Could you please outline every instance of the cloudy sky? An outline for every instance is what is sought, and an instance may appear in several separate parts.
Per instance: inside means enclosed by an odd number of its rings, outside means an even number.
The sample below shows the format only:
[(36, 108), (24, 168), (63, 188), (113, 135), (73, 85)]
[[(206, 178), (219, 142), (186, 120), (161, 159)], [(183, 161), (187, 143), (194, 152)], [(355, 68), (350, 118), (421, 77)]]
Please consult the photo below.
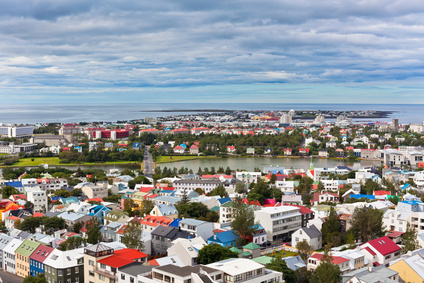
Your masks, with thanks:
[(152, 1), (116, 0), (91, 1), (87, 0), (0, 0), (0, 97), (3, 103), (92, 103), (100, 101), (108, 103), (129, 102), (234, 102), (349, 103), (424, 103), (424, 2), (420, 0), (238, 0), (213, 1), (193, 0), (156, 0)]

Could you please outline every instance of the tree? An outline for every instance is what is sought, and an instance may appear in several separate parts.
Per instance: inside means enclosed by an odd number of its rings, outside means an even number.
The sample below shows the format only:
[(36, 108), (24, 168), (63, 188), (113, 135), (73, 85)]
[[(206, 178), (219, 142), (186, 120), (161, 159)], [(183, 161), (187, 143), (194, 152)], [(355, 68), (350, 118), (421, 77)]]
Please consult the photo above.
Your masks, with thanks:
[(63, 197), (63, 198), (67, 198), (71, 196), (71, 193), (63, 189), (59, 190), (58, 190), (54, 192), (54, 196)]
[(5, 221), (1, 221), (0, 224), (0, 233), (7, 234), (8, 232), (8, 230), (5, 225)]
[(210, 244), (212, 245), (207, 245), (203, 247), (203, 248), (199, 250), (197, 260), (199, 264), (203, 264), (203, 265), (212, 263), (226, 259), (231, 258), (237, 258), (238, 254), (237, 253), (232, 251), (227, 247), (225, 247), (225, 248), (220, 245), (216, 244)]
[(101, 241), (102, 237), (100, 229), (100, 225), (97, 219), (98, 218), (93, 217), (91, 220), (86, 223), (87, 235), (87, 243), (92, 244), (96, 244)]
[(404, 245), (402, 249), (403, 253), (407, 253), (409, 251), (413, 251), (419, 248), (420, 246), (417, 237), (417, 232), (408, 222), (406, 231), (402, 236), (402, 245)]
[(334, 264), (330, 262), (321, 262), (321, 263), (312, 274), (312, 282), (323, 283), (337, 283), (342, 282), (342, 278), (341, 273), (339, 266)]
[(383, 211), (376, 208), (371, 208), (365, 206), (361, 207), (356, 207), (350, 220), (350, 224), (352, 225), (352, 229), (354, 230), (357, 237), (361, 238), (361, 242), (368, 242), (368, 241), (384, 235), (383, 226), (383, 221), (382, 219), (383, 215)]
[(40, 226), (42, 223), (42, 218), (38, 217), (26, 217), (22, 222), (20, 226), (20, 229), (24, 231), (26, 231), (30, 233), (35, 233), (36, 228)]
[(285, 261), (280, 257), (277, 257), (272, 259), (270, 263), (266, 264), (265, 268), (284, 273), (283, 274), (283, 279), (288, 283), (293, 283), (297, 282), (297, 278), (294, 271), (288, 267)]
[(342, 282), (342, 274), (340, 269), (338, 265), (332, 263), (333, 258), (332, 257), (330, 253), (329, 254), (330, 247), (328, 244), (324, 249), (324, 254), (321, 260), (320, 264), (313, 273), (312, 276), (312, 282), (323, 283), (337, 283)]
[(223, 185), (219, 185), (208, 195), (213, 196), (228, 197), (228, 193)]
[(243, 194), (247, 193), (246, 184), (244, 182), (240, 181), (241, 182), (237, 182), (236, 185), (235, 192), (239, 194)]
[(338, 220), (339, 219), (336, 211), (333, 206), (330, 209), (329, 215), (326, 219), (326, 220), (322, 226), (321, 233), (322, 231), (322, 238), (325, 244), (326, 243), (330, 243), (334, 246), (336, 246), (340, 245), (341, 241), (340, 224)]
[(300, 255), (302, 259), (303, 259), (306, 263), (311, 253), (314, 249), (310, 246), (306, 240), (304, 240), (302, 241), (297, 243), (296, 248), (297, 248)]
[(275, 183), (277, 180), (277, 176), (274, 174), (272, 174), (270, 178), (270, 182), (271, 184), (275, 184)]
[(82, 194), (82, 190), (80, 189), (74, 189), (71, 191), (71, 195), (74, 196), (81, 196)]
[(8, 186), (4, 187), (1, 191), (3, 199), (9, 198), (12, 195), (18, 194), (20, 193), (15, 187), (11, 186)]
[(25, 209), (27, 209), (31, 211), (33, 211), (34, 205), (32, 202), (28, 201), (26, 201), (24, 205)]
[(84, 241), (84, 239), (78, 236), (73, 236), (75, 237), (69, 237), (66, 241), (59, 244), (58, 249), (62, 251), (72, 250), (75, 249), (79, 248), (85, 244)]
[(81, 228), (84, 226), (82, 222), (79, 221), (77, 222), (73, 225), (73, 232), (78, 233), (80, 233)]
[(42, 223), (43, 221), (45, 231), (47, 231), (50, 233), (51, 233), (58, 230), (65, 229), (66, 227), (66, 223), (64, 219), (56, 216), (52, 217), (43, 217), (42, 219)]
[(255, 220), (254, 211), (252, 207), (243, 203), (240, 198), (233, 200), (234, 220), (231, 225), (236, 234), (240, 236), (245, 242), (248, 236), (252, 235), (253, 232), (255, 232)]
[(47, 283), (47, 281), (45, 277), (44, 273), (39, 273), (36, 277), (29, 275), (28, 276), (24, 278), (23, 283)]
[(141, 239), (142, 237), (142, 225), (138, 225), (130, 224), (125, 227), (124, 231), (124, 235), (122, 238), (122, 243), (124, 243), (127, 247), (128, 248), (133, 249), (137, 249), (141, 251), (143, 248), (143, 243)]

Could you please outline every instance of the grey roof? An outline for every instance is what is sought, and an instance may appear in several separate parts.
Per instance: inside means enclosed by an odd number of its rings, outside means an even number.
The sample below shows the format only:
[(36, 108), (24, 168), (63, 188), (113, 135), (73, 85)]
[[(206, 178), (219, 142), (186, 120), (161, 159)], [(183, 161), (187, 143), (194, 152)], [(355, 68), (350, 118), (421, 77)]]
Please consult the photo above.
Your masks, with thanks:
[(0, 250), (4, 250), (2, 249), (14, 238), (12, 237), (11, 237), (5, 234), (1, 233), (0, 234)]
[(176, 203), (181, 200), (181, 198), (172, 196), (156, 196), (158, 197), (154, 198), (155, 202), (156, 200), (160, 201), (172, 203)]
[(314, 226), (316, 225), (312, 225), (309, 227), (305, 227), (301, 228), (310, 238), (314, 238), (322, 236), (322, 233)]
[(153, 269), (171, 273), (181, 277), (186, 277), (191, 275), (191, 273), (199, 274), (200, 268), (204, 271), (209, 274), (217, 272), (221, 272), (219, 270), (208, 267), (203, 265), (191, 266), (186, 266), (182, 268), (178, 266), (174, 265), (169, 264), (171, 265), (166, 265), (158, 267), (156, 267)]
[(365, 267), (342, 275), (343, 277), (342, 282), (344, 283), (350, 280), (354, 276), (363, 282), (372, 283), (382, 282), (384, 278), (384, 282), (388, 283), (395, 282), (399, 282), (392, 280), (388, 278), (395, 275), (399, 273), (398, 272), (384, 266), (385, 265), (379, 265), (381, 266), (373, 267), (371, 273), (368, 268), (369, 267)]
[(289, 268), (295, 271), (296, 270), (303, 267), (307, 267), (306, 266), (304, 262), (301, 258), (300, 256), (293, 256), (284, 258), (283, 259), (286, 263)]
[(158, 204), (156, 205), (159, 210), (163, 216), (165, 216), (173, 214), (178, 214), (178, 212), (174, 204), (167, 205), (165, 204)]
[(100, 244), (96, 244), (85, 248), (85, 250), (93, 252), (99, 252), (104, 251), (113, 250), (113, 248), (107, 246), (99, 243)]
[(13, 230), (9, 231), (8, 235), (14, 238), (20, 238), (25, 239), (32, 235), (31, 234), (27, 232), (17, 229), (11, 229)]
[(54, 217), (62, 213), (63, 212), (51, 212), (49, 211), (45, 213), (44, 216), (50, 217)]
[(166, 226), (162, 226), (160, 225), (155, 229), (151, 232), (152, 237), (153, 235), (162, 236), (170, 239), (183, 238), (188, 239), (189, 235), (189, 233), (185, 231), (181, 231), (180, 229), (174, 227)]
[(134, 262), (119, 268), (119, 270), (120, 272), (131, 275), (136, 277), (137, 275), (142, 274), (149, 272), (153, 269), (154, 266), (146, 266), (142, 264), (144, 263), (138, 262)]
[(196, 226), (200, 225), (204, 223), (206, 223), (206, 221), (199, 220), (191, 218), (186, 218), (188, 219), (184, 219), (179, 222), (179, 224), (184, 224)]

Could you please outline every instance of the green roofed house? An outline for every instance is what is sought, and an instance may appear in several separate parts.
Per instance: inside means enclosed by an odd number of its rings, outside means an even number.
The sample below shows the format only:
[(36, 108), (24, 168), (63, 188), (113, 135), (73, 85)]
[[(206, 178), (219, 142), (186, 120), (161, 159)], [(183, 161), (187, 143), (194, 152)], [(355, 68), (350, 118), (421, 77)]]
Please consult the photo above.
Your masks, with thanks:
[(247, 258), (251, 258), (252, 256), (252, 254), (250, 252), (246, 251), (242, 253), (242, 257)]
[[(245, 255), (245, 253), (248, 257), (250, 254), (251, 258), (256, 258), (260, 256), (260, 246), (252, 242), (244, 246), (243, 247), (243, 257), (247, 257)], [(246, 254), (249, 253), (249, 255)]]
[(273, 258), (268, 256), (261, 256), (253, 259), (252, 260), (261, 264), (265, 265), (271, 262)]
[(25, 239), (20, 246), (16, 249), (15, 253), (16, 267), (16, 274), (19, 276), (24, 278), (30, 274), (30, 263), (29, 258), (34, 251), (40, 246), (40, 243), (33, 241), (29, 239)]
[(230, 248), (230, 251), (234, 252), (240, 255), (239, 256), (240, 258), (242, 251), (239, 249), (233, 246), (233, 247)]

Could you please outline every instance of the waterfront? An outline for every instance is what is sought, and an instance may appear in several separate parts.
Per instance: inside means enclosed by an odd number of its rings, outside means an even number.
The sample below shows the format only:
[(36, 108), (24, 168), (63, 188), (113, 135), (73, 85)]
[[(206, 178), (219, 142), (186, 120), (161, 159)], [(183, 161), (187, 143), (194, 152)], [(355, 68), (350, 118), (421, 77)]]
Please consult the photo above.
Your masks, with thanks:
[(348, 111), (370, 110), (383, 111), (393, 111), (393, 114), (386, 118), (374, 118), (354, 119), (354, 122), (360, 123), (367, 122), (390, 122), (394, 118), (399, 119), (399, 123), (422, 123), (424, 119), (422, 115), (424, 109), (424, 105), (420, 104), (323, 104), (293, 103), (289, 104), (281, 103), (206, 103), (202, 104), (196, 103), (148, 103), (144, 104), (134, 103), (132, 104), (107, 104), (85, 105), (35, 105), (10, 105), (4, 104), (0, 105), (0, 123), (35, 123), (58, 122), (75, 122), (112, 121), (142, 119), (148, 117), (159, 117), (197, 113), (195, 110), (203, 109), (202, 112), (207, 112), (207, 109), (214, 109), (244, 111), (253, 110), (286, 111), (293, 109), (297, 111), (302, 110), (325, 110)]
[[(204, 159), (199, 159), (187, 161), (180, 161), (156, 164), (162, 168), (166, 167), (177, 168), (186, 167), (193, 170), (196, 174), (200, 166), (203, 170), (204, 166), (209, 168), (213, 166), (216, 170), (220, 167), (226, 168), (229, 167), (233, 170), (239, 169), (242, 170), (252, 171), (257, 167), (261, 169), (266, 166), (278, 166), (287, 168), (302, 169), (306, 170), (310, 168), (310, 158), (260, 157), (242, 157), (238, 158), (226, 158)], [(341, 159), (313, 159), (314, 166), (323, 168), (334, 167), (340, 165), (351, 167), (356, 170), (361, 167), (374, 166), (380, 166), (382, 161), (364, 160), (353, 162)]]

